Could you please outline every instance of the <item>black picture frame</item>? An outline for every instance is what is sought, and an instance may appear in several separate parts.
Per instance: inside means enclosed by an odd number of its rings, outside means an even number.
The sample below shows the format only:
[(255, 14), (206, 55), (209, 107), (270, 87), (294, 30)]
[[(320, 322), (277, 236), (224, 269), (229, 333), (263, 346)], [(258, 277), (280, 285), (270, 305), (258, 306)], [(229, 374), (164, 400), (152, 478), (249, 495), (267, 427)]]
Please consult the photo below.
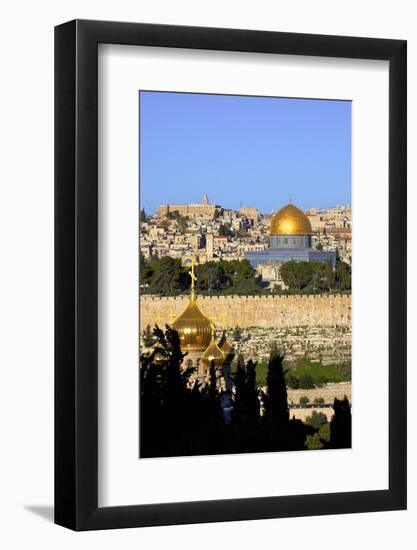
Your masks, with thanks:
[[(406, 41), (214, 28), (205, 28), (97, 21), (75, 20), (55, 27), (55, 523), (76, 530), (85, 530), (332, 514), (406, 509)], [(385, 490), (254, 498), (112, 507), (98, 507), (98, 313), (98, 45), (103, 43), (328, 57), (385, 60), (389, 63), (389, 488)]]

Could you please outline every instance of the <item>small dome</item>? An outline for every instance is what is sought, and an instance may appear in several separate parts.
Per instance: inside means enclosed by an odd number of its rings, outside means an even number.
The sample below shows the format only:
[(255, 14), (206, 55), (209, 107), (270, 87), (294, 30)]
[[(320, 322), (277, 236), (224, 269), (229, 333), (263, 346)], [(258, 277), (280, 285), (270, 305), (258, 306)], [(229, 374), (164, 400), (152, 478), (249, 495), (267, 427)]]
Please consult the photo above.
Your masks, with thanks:
[(292, 204), (288, 204), (279, 210), (273, 217), (270, 227), (270, 235), (308, 235), (312, 234), (312, 229), (311, 224), (307, 216), (298, 208)]
[(212, 336), (210, 344), (201, 356), (201, 361), (206, 368), (210, 368), (212, 362), (216, 368), (222, 367), (225, 358), (223, 353), (216, 343), (214, 337), (214, 330)]
[(172, 327), (179, 333), (181, 348), (183, 352), (190, 351), (203, 351), (209, 346), (212, 335), (212, 330), (210, 320), (202, 313), (197, 304), (195, 299), (192, 296), (187, 307), (177, 318), (173, 323)]

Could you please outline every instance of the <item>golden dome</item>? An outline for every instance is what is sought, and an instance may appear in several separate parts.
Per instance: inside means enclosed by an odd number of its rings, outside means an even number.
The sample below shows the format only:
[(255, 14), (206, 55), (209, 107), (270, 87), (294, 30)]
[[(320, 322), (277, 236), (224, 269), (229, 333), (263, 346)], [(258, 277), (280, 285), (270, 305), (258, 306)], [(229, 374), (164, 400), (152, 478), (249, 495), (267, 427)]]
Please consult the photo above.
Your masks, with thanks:
[(307, 235), (312, 234), (312, 229), (310, 221), (304, 213), (298, 208), (292, 204), (288, 204), (279, 210), (273, 217), (270, 227), (270, 235)]
[(203, 351), (209, 346), (212, 335), (212, 330), (210, 320), (201, 312), (192, 294), (187, 308), (177, 317), (172, 326), (179, 334), (181, 348), (183, 352), (188, 351)]
[(216, 368), (222, 367), (225, 358), (223, 353), (216, 343), (214, 337), (214, 331), (209, 345), (201, 356), (201, 361), (205, 367), (209, 368), (213, 362)]

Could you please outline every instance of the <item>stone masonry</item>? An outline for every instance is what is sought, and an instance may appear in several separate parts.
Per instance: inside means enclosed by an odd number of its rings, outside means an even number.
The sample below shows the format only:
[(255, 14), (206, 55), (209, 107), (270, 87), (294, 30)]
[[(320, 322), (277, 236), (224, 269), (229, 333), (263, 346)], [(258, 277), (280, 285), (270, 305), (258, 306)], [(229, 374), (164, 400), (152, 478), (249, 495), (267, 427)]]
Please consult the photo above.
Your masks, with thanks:
[[(251, 327), (275, 328), (298, 327), (351, 327), (351, 295), (300, 295), (266, 296), (198, 296), (198, 303), (202, 312), (219, 326), (226, 329), (238, 326), (244, 329)], [(170, 297), (160, 297), (143, 295), (140, 299), (140, 327), (142, 331), (148, 324), (153, 327), (155, 323), (162, 327), (173, 322), (176, 317), (184, 310), (188, 302), (188, 296)]]

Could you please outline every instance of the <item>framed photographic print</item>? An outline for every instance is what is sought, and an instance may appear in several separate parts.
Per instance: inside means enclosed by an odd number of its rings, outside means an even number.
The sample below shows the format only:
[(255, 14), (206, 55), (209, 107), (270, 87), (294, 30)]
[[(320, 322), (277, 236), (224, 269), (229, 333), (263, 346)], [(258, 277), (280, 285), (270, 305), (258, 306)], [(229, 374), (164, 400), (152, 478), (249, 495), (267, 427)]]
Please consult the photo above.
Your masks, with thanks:
[(55, 412), (55, 522), (75, 530), (115, 528), (406, 509), (406, 41), (394, 40), (76, 20), (55, 27), (55, 235), (56, 251)]

